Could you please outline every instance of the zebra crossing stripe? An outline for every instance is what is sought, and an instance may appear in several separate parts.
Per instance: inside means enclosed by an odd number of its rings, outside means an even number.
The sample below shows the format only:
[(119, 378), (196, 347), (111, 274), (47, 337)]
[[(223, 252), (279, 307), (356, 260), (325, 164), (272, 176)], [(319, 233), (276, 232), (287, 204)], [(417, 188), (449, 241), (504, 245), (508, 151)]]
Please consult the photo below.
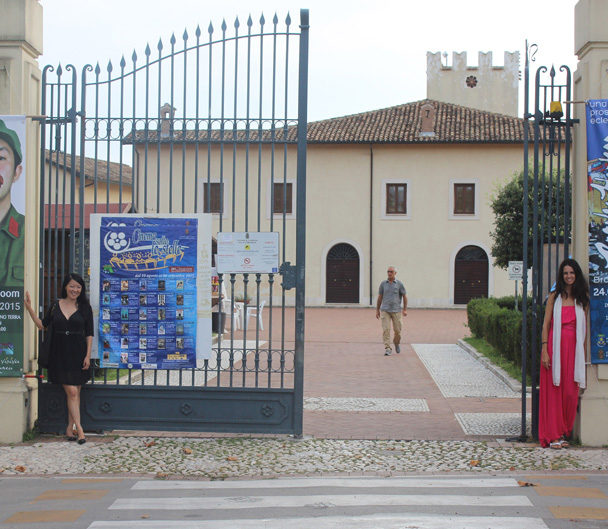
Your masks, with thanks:
[(327, 487), (362, 488), (374, 487), (429, 488), (492, 488), (519, 487), (516, 479), (510, 478), (487, 479), (483, 478), (413, 478), (358, 478), (354, 479), (334, 478), (295, 478), (256, 480), (209, 481), (171, 481), (145, 480), (139, 481), (133, 485), (132, 490), (173, 490), (216, 489), (243, 489), (247, 488), (264, 489), (312, 488)]
[(345, 529), (402, 529), (409, 527), (420, 529), (514, 529), (549, 529), (541, 518), (520, 517), (431, 515), (408, 513), (407, 514), (348, 516), (314, 517), (305, 518), (205, 520), (198, 521), (186, 520), (171, 520), (95, 521), (87, 529), (225, 529), (229, 527), (236, 529)]
[(481, 496), (459, 495), (410, 495), (350, 494), (348, 495), (257, 496), (248, 495), (225, 497), (170, 497), (148, 498), (119, 498), (108, 508), (116, 510), (176, 510), (247, 509), (276, 508), (316, 507), (320, 509), (336, 507), (383, 506), (472, 506), (493, 507), (502, 506), (527, 507), (533, 505), (526, 496)]

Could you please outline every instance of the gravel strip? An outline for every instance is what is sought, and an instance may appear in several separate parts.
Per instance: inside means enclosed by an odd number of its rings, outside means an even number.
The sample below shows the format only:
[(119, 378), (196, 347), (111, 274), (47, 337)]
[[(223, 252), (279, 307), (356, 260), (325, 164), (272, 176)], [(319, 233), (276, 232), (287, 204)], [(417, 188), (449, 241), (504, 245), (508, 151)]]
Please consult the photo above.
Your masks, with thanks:
[(484, 364), (464, 350), (458, 344), (411, 344), (414, 350), (439, 388), (445, 398), (479, 397), (521, 398), (521, 393), (516, 392)]
[(428, 472), (549, 471), (553, 470), (608, 471), (608, 449), (574, 448), (559, 450), (550, 450), (531, 445), (475, 441), (326, 440), (319, 439), (265, 438), (210, 438), (206, 439), (143, 437), (92, 438), (83, 446), (61, 440), (0, 447), (0, 476), (16, 475), (107, 474), (134, 474), (155, 475), (160, 478), (173, 477), (191, 477), (214, 479), (249, 477), (333, 474), (357, 474), (391, 475), (413, 472)]
[[(493, 436), (497, 435), (518, 436), (521, 432), (521, 413), (455, 413), (455, 416), (463, 430), (468, 435), (482, 435)], [(531, 414), (527, 414), (526, 419), (527, 434), (531, 435)]]
[(349, 411), (353, 412), (362, 411), (387, 412), (430, 412), (426, 399), (373, 398), (354, 397), (350, 398), (316, 397), (304, 397), (304, 409), (318, 411)]

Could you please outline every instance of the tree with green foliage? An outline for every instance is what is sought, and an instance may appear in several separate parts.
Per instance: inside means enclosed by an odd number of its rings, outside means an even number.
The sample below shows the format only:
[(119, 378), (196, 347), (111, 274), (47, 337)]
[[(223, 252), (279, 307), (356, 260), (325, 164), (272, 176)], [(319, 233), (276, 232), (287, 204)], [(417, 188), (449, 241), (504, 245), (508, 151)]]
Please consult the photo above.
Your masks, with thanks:
[[(522, 170), (508, 182), (497, 190), (496, 194), (491, 200), (491, 207), (495, 217), (494, 223), (495, 229), (490, 234), (492, 241), (491, 253), (494, 260), (494, 265), (506, 270), (510, 261), (523, 261), (523, 220), (524, 174)], [(565, 180), (563, 173), (558, 176), (555, 171), (551, 178), (549, 174), (539, 179), (537, 203), (539, 207), (538, 231), (539, 243), (552, 241), (564, 242), (564, 196), (571, 204), (571, 188), (564, 193)], [(533, 237), (534, 176), (530, 170), (528, 184), (528, 263), (532, 266)]]

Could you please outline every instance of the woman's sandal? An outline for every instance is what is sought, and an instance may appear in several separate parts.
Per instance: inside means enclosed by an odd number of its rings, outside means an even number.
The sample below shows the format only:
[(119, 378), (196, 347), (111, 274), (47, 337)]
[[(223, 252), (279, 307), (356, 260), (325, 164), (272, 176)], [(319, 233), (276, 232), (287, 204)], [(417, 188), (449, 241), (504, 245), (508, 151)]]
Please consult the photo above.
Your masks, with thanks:
[(564, 440), (563, 438), (559, 440), (559, 445), (560, 443), (561, 448), (567, 448), (569, 447), (569, 443), (565, 438)]
[(562, 447), (562, 445), (560, 441), (554, 441), (549, 444), (550, 449), (561, 449)]

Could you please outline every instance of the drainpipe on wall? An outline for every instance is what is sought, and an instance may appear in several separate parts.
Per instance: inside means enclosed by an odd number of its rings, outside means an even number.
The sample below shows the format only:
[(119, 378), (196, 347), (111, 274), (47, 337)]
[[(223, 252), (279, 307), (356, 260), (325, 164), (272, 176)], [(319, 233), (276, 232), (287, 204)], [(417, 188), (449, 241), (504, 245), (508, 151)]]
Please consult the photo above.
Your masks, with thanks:
[(370, 143), (370, 186), (369, 225), (369, 303), (371, 307), (373, 304), (373, 288), (372, 284), (373, 270), (373, 209), (373, 145)]

